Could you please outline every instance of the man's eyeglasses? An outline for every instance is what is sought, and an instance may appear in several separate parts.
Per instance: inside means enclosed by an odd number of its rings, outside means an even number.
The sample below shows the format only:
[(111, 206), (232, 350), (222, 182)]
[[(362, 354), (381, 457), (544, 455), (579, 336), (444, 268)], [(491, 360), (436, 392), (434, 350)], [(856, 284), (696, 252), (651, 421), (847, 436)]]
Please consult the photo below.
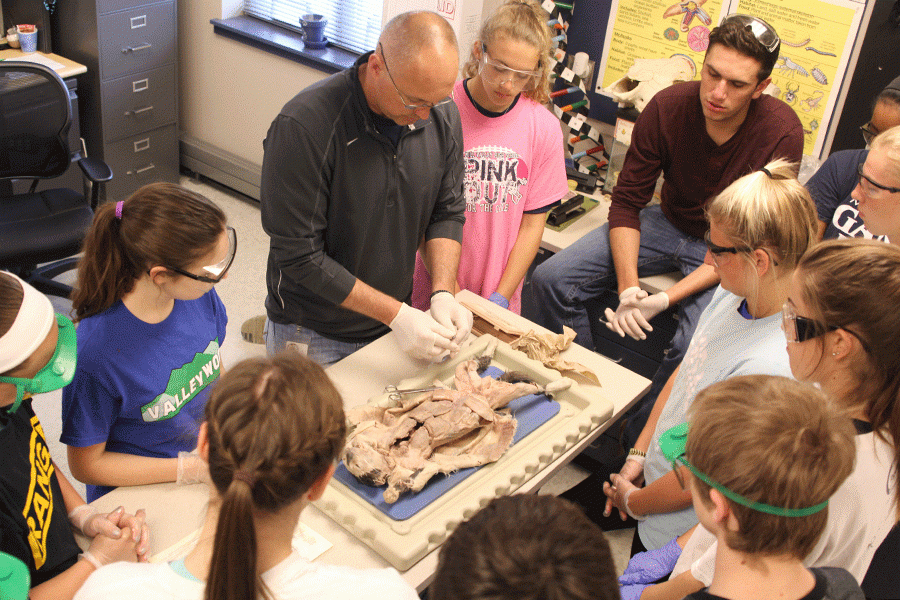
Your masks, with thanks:
[(224, 259), (217, 264), (201, 267), (206, 275), (197, 275), (178, 268), (166, 266), (166, 269), (198, 281), (215, 284), (219, 282), (224, 278), (233, 262), (236, 254), (237, 239), (235, 230), (231, 226), (226, 226), (226, 232), (229, 242), (229, 249)]
[(391, 82), (401, 100), (401, 102), (407, 110), (414, 111), (424, 109), (430, 109), (450, 103), (453, 99), (449, 96), (435, 103), (426, 103), (416, 104), (408, 103), (396, 84), (392, 76), (383, 51), (383, 46), (379, 43), (378, 47), (388, 75)]
[(732, 247), (720, 246), (711, 241), (710, 233), (708, 230), (704, 236), (705, 243), (709, 251), (712, 255), (717, 256), (728, 253), (735, 254), (752, 251), (752, 249), (748, 247), (738, 247), (730, 246)]
[(865, 142), (868, 147), (871, 144), (873, 140), (879, 133), (878, 131), (871, 129), (871, 122), (869, 122), (859, 128), (862, 133)]
[(524, 89), (531, 89), (542, 74), (542, 69), (530, 70), (520, 70), (511, 68), (490, 58), (487, 52), (486, 45), (482, 44), (482, 49), (481, 60), (479, 66), (479, 73), (486, 82), (497, 85), (508, 82), (510, 82), (515, 86)]
[(809, 318), (798, 315), (792, 302), (788, 301), (782, 305), (782, 328), (789, 343), (801, 343), (823, 335), (829, 331), (844, 330), (858, 339), (865, 352), (870, 352), (868, 345), (858, 333), (845, 327), (821, 324)]
[(777, 53), (780, 47), (780, 39), (772, 26), (760, 18), (749, 15), (739, 14), (734, 14), (727, 17), (723, 20), (722, 25), (729, 22), (735, 22), (751, 32), (756, 39), (764, 46), (769, 53)]
[(860, 186), (868, 193), (872, 193), (875, 191), (866, 187), (868, 186), (863, 184), (863, 180), (875, 188), (891, 193), (900, 193), (900, 188), (886, 186), (876, 182), (867, 176), (865, 174), (863, 170), (864, 163), (860, 163), (858, 166), (858, 174)]

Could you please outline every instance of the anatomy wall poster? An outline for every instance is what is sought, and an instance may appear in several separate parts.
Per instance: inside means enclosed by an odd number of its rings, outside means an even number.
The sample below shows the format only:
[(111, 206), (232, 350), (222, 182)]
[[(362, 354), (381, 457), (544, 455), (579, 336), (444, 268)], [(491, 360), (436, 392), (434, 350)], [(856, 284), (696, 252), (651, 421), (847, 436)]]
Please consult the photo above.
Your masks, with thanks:
[(793, 107), (803, 124), (805, 135), (804, 153), (819, 157), (822, 151), (865, 10), (865, 0), (689, 0), (672, 4), (665, 0), (613, 0), (604, 54), (597, 82), (597, 93), (622, 77), (637, 58), (661, 58), (683, 53), (695, 61), (699, 78), (704, 54), (708, 44), (708, 33), (728, 14), (740, 13), (758, 16), (772, 25), (783, 41), (768, 91)]
[(694, 63), (697, 78), (708, 43), (709, 30), (721, 20), (723, 0), (689, 0), (681, 2), (670, 0), (613, 0), (604, 46), (607, 50), (601, 63), (596, 92), (603, 93), (603, 89), (622, 78), (636, 59), (648, 59), (669, 58), (675, 55), (686, 55)]
[(847, 65), (865, 7), (865, 2), (849, 0), (732, 0), (728, 13), (743, 13), (760, 17), (773, 26), (782, 40), (779, 57), (772, 75), (772, 83), (768, 92), (792, 106), (802, 122), (805, 134), (804, 154), (816, 156), (820, 154), (843, 81)]

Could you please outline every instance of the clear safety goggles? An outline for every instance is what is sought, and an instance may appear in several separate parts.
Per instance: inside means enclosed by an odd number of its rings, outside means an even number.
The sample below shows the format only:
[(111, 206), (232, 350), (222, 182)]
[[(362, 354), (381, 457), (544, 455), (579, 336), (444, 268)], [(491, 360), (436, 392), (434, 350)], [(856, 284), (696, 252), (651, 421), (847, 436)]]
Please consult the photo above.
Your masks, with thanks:
[(527, 90), (532, 89), (542, 74), (542, 69), (526, 71), (511, 68), (490, 58), (487, 51), (486, 45), (482, 44), (482, 49), (481, 58), (479, 66), (479, 73), (483, 80), (491, 84), (497, 85), (509, 82), (515, 87)]
[(790, 508), (778, 507), (751, 500), (735, 492), (716, 482), (693, 466), (686, 457), (686, 444), (689, 427), (689, 423), (683, 423), (666, 431), (660, 438), (660, 448), (665, 459), (671, 463), (677, 476), (679, 470), (676, 463), (681, 463), (686, 467), (699, 479), (720, 492), (729, 499), (752, 510), (778, 516), (791, 517), (803, 517), (817, 513), (827, 507), (827, 500), (813, 506), (802, 508)]
[(56, 320), (58, 328), (58, 338), (56, 348), (53, 355), (46, 365), (40, 369), (34, 377), (29, 379), (4, 376), (0, 376), (0, 382), (10, 383), (16, 386), (17, 393), (15, 402), (7, 409), (10, 414), (15, 413), (21, 404), (26, 394), (46, 393), (63, 387), (70, 383), (74, 375), (77, 362), (77, 346), (75, 326), (69, 318), (56, 312)]
[(236, 254), (237, 243), (236, 232), (232, 227), (226, 226), (225, 230), (229, 241), (229, 249), (224, 259), (216, 264), (202, 267), (203, 274), (198, 275), (178, 268), (166, 266), (165, 268), (169, 270), (198, 281), (215, 284), (219, 282), (224, 278), (233, 262)]
[(769, 53), (777, 53), (780, 47), (780, 39), (773, 27), (763, 20), (757, 17), (743, 14), (733, 14), (725, 18), (722, 23), (723, 25), (728, 22), (735, 22), (751, 32), (756, 39), (764, 46)]

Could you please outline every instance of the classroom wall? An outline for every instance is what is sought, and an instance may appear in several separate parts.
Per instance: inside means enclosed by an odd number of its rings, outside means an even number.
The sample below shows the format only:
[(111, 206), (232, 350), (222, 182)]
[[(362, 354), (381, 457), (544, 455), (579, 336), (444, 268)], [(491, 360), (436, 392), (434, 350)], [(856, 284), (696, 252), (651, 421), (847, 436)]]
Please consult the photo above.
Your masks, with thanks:
[(263, 153), (262, 142), (270, 123), (287, 101), (300, 90), (326, 76), (323, 72), (214, 34), (210, 19), (231, 17), (240, 14), (241, 0), (192, 0), (179, 2), (178, 16), (180, 81), (180, 124), (183, 140), (188, 136), (215, 148), (234, 155), (258, 167), (262, 162)]
[[(262, 141), (271, 122), (285, 103), (299, 91), (326, 76), (324, 72), (215, 34), (209, 19), (234, 17), (240, 13), (242, 0), (193, 0), (179, 2), (180, 121), (183, 164), (253, 197), (258, 197), (258, 175), (263, 156)], [(485, 14), (490, 14), (504, 0), (483, 0)], [(467, 56), (470, 49), (465, 48), (460, 50)]]

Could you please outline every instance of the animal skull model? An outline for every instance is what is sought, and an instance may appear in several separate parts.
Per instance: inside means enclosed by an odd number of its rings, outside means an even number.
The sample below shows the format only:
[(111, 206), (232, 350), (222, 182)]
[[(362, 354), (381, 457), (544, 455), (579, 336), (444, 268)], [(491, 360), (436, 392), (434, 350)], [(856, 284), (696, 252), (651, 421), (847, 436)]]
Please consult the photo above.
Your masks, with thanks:
[(657, 92), (671, 85), (676, 81), (691, 81), (696, 74), (696, 68), (693, 62), (688, 56), (676, 55), (670, 58), (656, 59), (636, 59), (634, 64), (628, 70), (625, 77), (615, 82), (604, 91), (612, 96), (615, 100), (624, 105), (634, 105), (640, 112)]

